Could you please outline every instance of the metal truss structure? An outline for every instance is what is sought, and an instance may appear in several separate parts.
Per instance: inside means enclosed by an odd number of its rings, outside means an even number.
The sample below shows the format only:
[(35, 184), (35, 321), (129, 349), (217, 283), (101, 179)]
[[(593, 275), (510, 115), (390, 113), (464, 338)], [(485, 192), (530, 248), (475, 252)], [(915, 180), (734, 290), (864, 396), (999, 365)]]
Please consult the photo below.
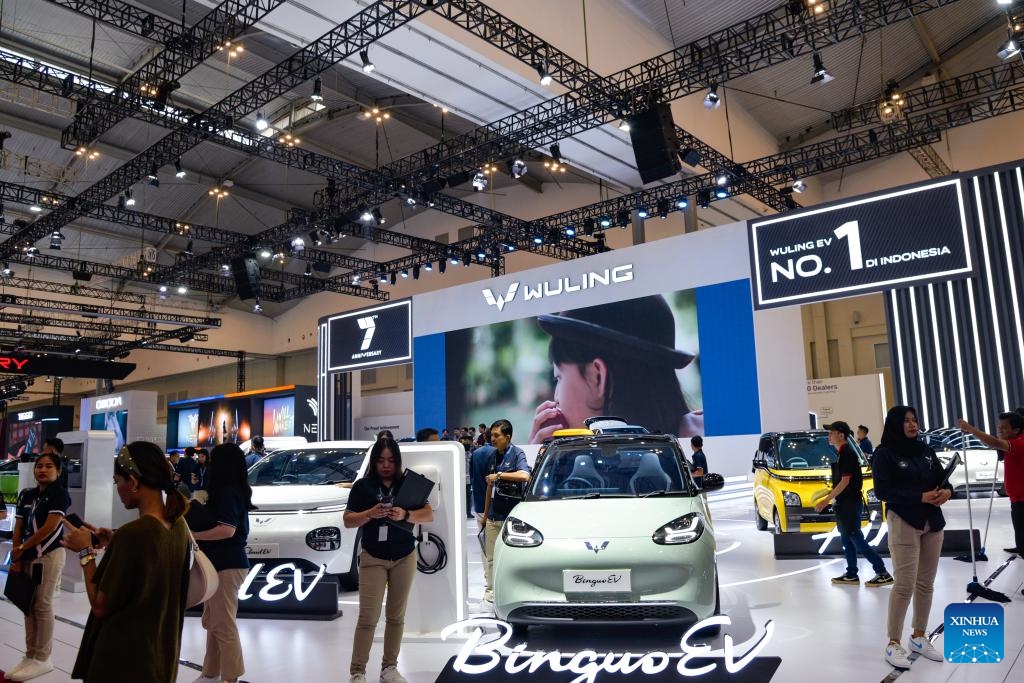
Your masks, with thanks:
[[(83, 332), (93, 332), (103, 335), (110, 339), (115, 339), (122, 335), (135, 335), (139, 337), (144, 337), (153, 334), (152, 328), (93, 321), (89, 320), (75, 320), (59, 318), (48, 316), (44, 318), (30, 314), (16, 314), (0, 312), (0, 322), (15, 325), (22, 329), (36, 327), (55, 327), (73, 329)], [(198, 331), (193, 327), (190, 332), (178, 336), (190, 336), (192, 341), (203, 342), (209, 341), (209, 335)], [(91, 335), (82, 338), (89, 340), (97, 338)]]
[(204, 317), (148, 311), (144, 306), (139, 309), (132, 309), (101, 305), (23, 297), (10, 294), (0, 294), (0, 307), (8, 306), (26, 309), (80, 315), (93, 318), (102, 318), (114, 320), (128, 320), (149, 322), (155, 324), (168, 324), (199, 328), (220, 328), (221, 319), (213, 317)]
[(9, 287), (58, 294), (89, 297), (99, 300), (117, 301), (123, 303), (146, 304), (146, 295), (125, 291), (115, 291), (97, 288), (77, 283), (70, 284), (23, 278), (12, 277), (4, 280), (4, 285)]
[(61, 6), (83, 15), (116, 27), (126, 32), (135, 34), (162, 44), (175, 43), (187, 32), (186, 27), (133, 5), (122, 2), (111, 2), (107, 0), (48, 0), (53, 4)]
[[(227, 42), (237, 37), (281, 4), (284, 0), (225, 0), (187, 31), (163, 43), (165, 48), (121, 83), (118, 89), (109, 94), (105, 100), (91, 100), (76, 113), (74, 120), (62, 133), (62, 144), (75, 147), (89, 144), (139, 108), (149, 99), (158, 111), (165, 107), (169, 95), (177, 86), (177, 80), (222, 49)], [(106, 2), (108, 6), (122, 3)]]

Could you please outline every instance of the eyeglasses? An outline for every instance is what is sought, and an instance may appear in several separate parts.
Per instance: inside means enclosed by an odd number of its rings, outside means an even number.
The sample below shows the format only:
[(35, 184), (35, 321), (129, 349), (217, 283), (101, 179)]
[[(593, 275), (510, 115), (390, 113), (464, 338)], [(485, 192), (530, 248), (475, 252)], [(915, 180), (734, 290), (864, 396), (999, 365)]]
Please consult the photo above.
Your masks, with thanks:
[(131, 454), (127, 446), (123, 446), (120, 450), (115, 459), (116, 464), (131, 475), (137, 476), (135, 477), (141, 480), (142, 476), (141, 471), (133, 459)]

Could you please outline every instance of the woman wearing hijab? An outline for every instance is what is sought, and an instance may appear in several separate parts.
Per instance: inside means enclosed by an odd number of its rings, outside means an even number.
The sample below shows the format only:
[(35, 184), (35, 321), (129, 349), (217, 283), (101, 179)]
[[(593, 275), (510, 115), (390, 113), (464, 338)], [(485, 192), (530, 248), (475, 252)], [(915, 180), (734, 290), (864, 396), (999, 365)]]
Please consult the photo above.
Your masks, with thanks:
[(688, 367), (695, 355), (675, 348), (675, 320), (669, 305), (660, 294), (600, 305), (552, 315), (537, 316), (540, 327), (551, 336), (549, 355), (555, 380), (554, 399), (542, 402), (536, 410), (529, 439), (530, 444), (544, 443), (558, 429), (583, 427), (585, 418), (601, 415), (619, 415), (628, 422), (644, 426), (651, 430), (687, 437), (703, 434), (703, 412), (690, 409), (683, 395), (676, 371)]
[(888, 411), (881, 441), (873, 456), (873, 471), (876, 496), (887, 504), (888, 542), (895, 580), (889, 600), (888, 615), (888, 644), (885, 651), (885, 660), (895, 668), (906, 669), (912, 664), (907, 651), (901, 644), (903, 628), (908, 607), (913, 599), (912, 635), (909, 641), (909, 651), (935, 661), (943, 661), (943, 656), (927, 639), (926, 630), (942, 543), (945, 521), (940, 507), (952, 497), (952, 489), (948, 484), (943, 488), (939, 487), (944, 475), (943, 467), (932, 449), (918, 438), (919, 427), (916, 409), (906, 406), (896, 406)]

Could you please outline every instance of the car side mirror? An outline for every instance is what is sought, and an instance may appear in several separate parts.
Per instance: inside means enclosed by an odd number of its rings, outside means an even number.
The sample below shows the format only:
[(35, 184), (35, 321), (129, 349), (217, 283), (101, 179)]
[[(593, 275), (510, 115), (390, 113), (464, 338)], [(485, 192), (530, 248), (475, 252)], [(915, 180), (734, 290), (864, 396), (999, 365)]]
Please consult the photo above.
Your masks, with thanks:
[(703, 477), (701, 487), (702, 492), (714, 491), (723, 488), (725, 483), (724, 478), (722, 475), (716, 473), (708, 472)]

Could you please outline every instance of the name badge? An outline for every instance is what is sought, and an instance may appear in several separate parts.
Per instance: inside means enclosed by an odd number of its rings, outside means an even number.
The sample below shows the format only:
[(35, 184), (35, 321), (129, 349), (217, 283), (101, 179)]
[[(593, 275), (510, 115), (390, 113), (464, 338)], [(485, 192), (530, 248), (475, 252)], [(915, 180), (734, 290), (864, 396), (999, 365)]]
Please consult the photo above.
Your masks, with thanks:
[(386, 542), (388, 535), (388, 528), (387, 524), (383, 524), (379, 527), (378, 536), (378, 542)]

